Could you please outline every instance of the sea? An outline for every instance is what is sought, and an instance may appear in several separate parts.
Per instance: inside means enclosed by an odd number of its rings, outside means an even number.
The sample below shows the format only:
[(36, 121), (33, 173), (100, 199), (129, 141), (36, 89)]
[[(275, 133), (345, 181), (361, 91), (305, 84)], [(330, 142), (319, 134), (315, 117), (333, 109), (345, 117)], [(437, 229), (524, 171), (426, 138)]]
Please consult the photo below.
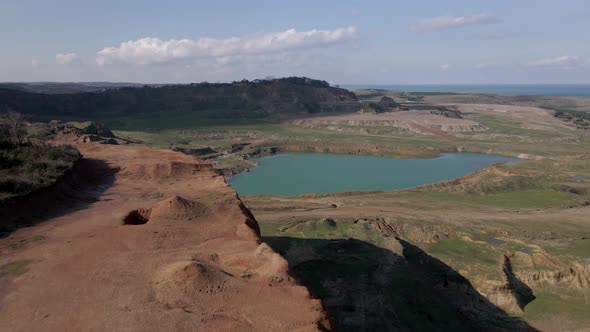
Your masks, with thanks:
[(339, 86), (348, 89), (380, 89), (404, 92), (423, 92), (428, 93), (432, 92), (477, 93), (507, 94), (518, 95), (533, 95), (556, 96), (590, 97), (590, 84), (496, 84), (448, 85), (426, 84), (422, 85), (392, 84), (378, 84), (374, 85), (368, 84), (343, 84)]

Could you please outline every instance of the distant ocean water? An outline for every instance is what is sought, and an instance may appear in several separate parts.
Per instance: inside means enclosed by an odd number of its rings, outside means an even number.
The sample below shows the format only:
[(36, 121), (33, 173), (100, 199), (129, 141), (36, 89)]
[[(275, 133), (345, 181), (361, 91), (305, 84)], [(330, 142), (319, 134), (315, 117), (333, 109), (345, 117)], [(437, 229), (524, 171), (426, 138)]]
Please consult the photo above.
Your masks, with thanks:
[(480, 93), (506, 94), (529, 95), (566, 96), (590, 97), (590, 84), (531, 84), (479, 85), (477, 84), (471, 85), (405, 85), (401, 84), (381, 85), (344, 84), (339, 87), (350, 89), (381, 89), (408, 92), (457, 92)]

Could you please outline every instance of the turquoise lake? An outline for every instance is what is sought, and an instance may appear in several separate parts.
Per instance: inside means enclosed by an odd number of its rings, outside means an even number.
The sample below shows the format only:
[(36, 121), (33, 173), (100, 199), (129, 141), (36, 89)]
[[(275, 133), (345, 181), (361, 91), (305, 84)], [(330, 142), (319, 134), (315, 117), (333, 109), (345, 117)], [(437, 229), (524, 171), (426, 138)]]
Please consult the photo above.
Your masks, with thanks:
[(511, 163), (519, 161), (519, 159), (495, 155), (471, 153), (448, 153), (435, 158), (421, 159), (402, 159), (368, 156), (313, 153), (287, 153), (253, 159), (259, 165), (248, 172), (243, 172), (232, 177), (229, 183), (240, 195), (296, 195), (308, 193), (320, 194), (333, 192), (390, 190), (415, 187), (421, 185), (456, 178), (497, 163)]

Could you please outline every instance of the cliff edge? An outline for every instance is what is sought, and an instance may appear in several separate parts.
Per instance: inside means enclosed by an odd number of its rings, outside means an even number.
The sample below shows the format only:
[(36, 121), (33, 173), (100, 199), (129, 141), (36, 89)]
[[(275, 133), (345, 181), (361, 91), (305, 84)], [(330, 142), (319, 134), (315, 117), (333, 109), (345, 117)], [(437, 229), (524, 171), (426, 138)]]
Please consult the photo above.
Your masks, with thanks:
[(95, 181), (60, 200), (60, 207), (52, 211), (49, 218), (33, 227), (20, 229), (0, 241), (0, 331), (37, 330), (120, 330), (135, 331), (158, 330), (262, 330), (266, 331), (297, 330), (304, 331), (325, 328), (325, 318), (320, 302), (311, 298), (307, 289), (299, 285), (289, 276), (287, 262), (265, 244), (261, 244), (258, 224), (236, 194), (209, 165), (177, 152), (159, 150), (143, 146), (123, 145), (119, 146), (89, 143), (77, 144)]

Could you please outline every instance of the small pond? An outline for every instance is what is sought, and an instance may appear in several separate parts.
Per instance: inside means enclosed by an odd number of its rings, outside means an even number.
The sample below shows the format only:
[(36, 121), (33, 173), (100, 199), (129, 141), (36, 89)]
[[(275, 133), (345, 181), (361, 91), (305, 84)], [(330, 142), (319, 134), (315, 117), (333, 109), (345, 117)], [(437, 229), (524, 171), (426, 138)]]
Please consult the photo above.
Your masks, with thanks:
[(415, 187), (421, 185), (456, 178), (497, 163), (511, 163), (519, 161), (519, 159), (495, 155), (471, 153), (448, 153), (435, 158), (421, 159), (403, 159), (356, 155), (345, 155), (314, 153), (286, 153), (253, 159), (259, 166), (231, 177), (230, 184), (240, 195), (296, 195), (308, 193), (320, 194), (333, 192), (390, 190)]

